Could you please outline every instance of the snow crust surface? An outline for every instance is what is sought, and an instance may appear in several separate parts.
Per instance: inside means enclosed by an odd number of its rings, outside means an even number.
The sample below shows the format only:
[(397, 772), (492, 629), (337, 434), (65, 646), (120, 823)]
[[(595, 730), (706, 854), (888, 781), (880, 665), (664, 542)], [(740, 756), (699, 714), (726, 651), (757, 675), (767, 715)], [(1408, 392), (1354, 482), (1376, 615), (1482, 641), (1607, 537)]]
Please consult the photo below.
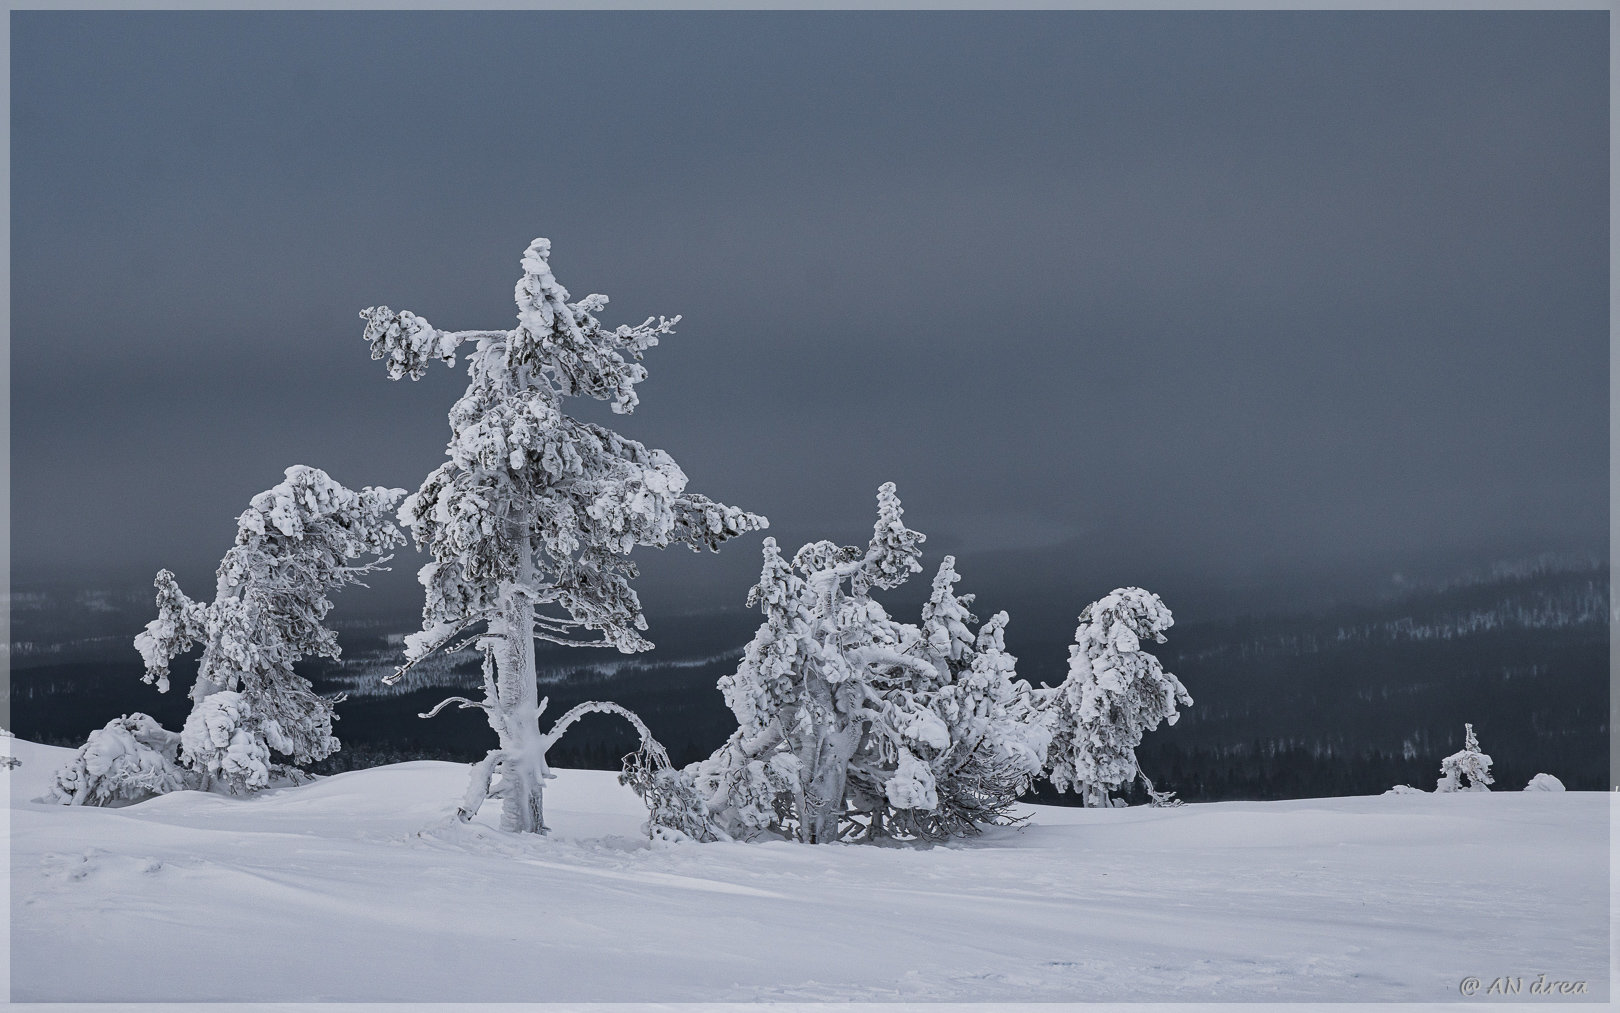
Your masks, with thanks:
[(464, 765), (413, 761), (238, 798), (186, 791), (115, 810), (34, 803), (72, 751), (8, 739), (24, 766), (10, 773), (11, 998), (16, 1002), (343, 1001), (1037, 1001), (1162, 1000), (1457, 1001), (1461, 978), (1519, 974), (1588, 982), (1588, 1001), (1608, 997), (1610, 800), (1597, 792), (1453, 793), (1120, 809), (1032, 808), (1029, 824), (942, 847), (649, 842), (639, 832), (646, 810), (609, 772), (562, 770), (546, 791), (548, 838), (498, 831), (493, 812), (464, 827), (447, 818), (466, 785)]

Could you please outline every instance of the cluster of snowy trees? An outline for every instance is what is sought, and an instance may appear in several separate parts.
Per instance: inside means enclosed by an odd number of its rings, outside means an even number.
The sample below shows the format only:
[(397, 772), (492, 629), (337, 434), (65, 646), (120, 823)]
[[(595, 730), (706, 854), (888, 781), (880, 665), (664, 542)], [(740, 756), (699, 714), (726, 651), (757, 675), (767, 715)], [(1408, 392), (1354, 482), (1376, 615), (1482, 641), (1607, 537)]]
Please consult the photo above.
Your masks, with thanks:
[[(1471, 723), (1465, 723), (1464, 748), (1442, 759), (1439, 778), (1434, 789), (1435, 793), (1470, 792), (1489, 792), (1494, 779), (1490, 772), (1492, 758), (1483, 752)], [(1537, 773), (1526, 786), (1525, 791), (1564, 791), (1564, 786), (1558, 778), (1546, 773)], [(1385, 794), (1417, 794), (1426, 792), (1407, 785), (1398, 785)]]
[(449, 698), (423, 717), (452, 704), (485, 710), (498, 745), (476, 764), (458, 815), (470, 820), (488, 798), (500, 798), (505, 830), (542, 833), (547, 750), (583, 713), (614, 713), (631, 722), (642, 742), (622, 776), (649, 804), (651, 832), (706, 840), (777, 835), (808, 842), (947, 837), (1011, 819), (1013, 802), (1041, 774), (1096, 805), (1140, 775), (1134, 752), (1144, 734), (1192, 703), (1184, 687), (1141, 644), (1162, 641), (1172, 615), (1157, 597), (1139, 588), (1120, 588), (1082, 611), (1065, 683), (1037, 689), (1018, 679), (1004, 641), (1005, 611), (978, 622), (949, 555), (941, 562), (918, 624), (896, 622), (872, 596), (919, 573), (923, 535), (907, 527), (892, 483), (879, 489), (877, 523), (866, 548), (811, 542), (788, 559), (766, 538), (762, 575), (748, 598), (765, 616), (737, 671), (720, 681), (739, 728), (712, 757), (679, 771), (637, 716), (611, 701), (587, 701), (542, 730), (534, 660), (535, 641), (631, 652), (649, 649), (630, 553), (636, 547), (708, 549), (767, 525), (766, 518), (686, 491), (687, 478), (669, 455), (564, 412), (568, 398), (604, 400), (616, 414), (634, 411), (644, 355), (680, 318), (609, 328), (598, 319), (607, 296), (571, 300), (551, 271), (549, 241), (537, 238), (523, 255), (514, 328), (444, 332), (411, 312), (380, 306), (363, 311), (365, 339), (392, 379), (420, 379), (435, 360), (451, 365), (465, 353), (470, 384), (451, 410), (447, 459), (408, 497), (402, 489), (348, 490), (315, 468), (288, 468), (285, 481), (253, 499), (219, 568), (215, 599), (205, 604), (186, 597), (167, 570), (156, 578), (158, 615), (136, 639), (149, 682), (167, 692), (170, 661), (201, 643), (191, 714), (178, 734), (137, 713), (97, 730), (56, 778), (56, 801), (97, 805), (185, 788), (245, 792), (299, 778), (296, 767), (335, 751), (333, 699), (320, 697), (292, 667), (301, 656), (338, 657), (335, 634), (323, 624), (332, 590), (357, 582), (409, 535), (432, 559), (418, 573), (425, 597), (422, 630), (409, 637), (396, 679), (434, 652), (475, 648), (483, 657), (483, 699)]
[(917, 571), (923, 534), (907, 528), (893, 484), (880, 487), (873, 536), (866, 547), (808, 543), (786, 561), (772, 539), (765, 539), (762, 575), (747, 599), (765, 615), (737, 670), (719, 683), (740, 727), (713, 755), (682, 772), (698, 788), (717, 835), (747, 839), (770, 835), (812, 843), (889, 838), (939, 839), (1011, 820), (1013, 803), (1044, 772), (1063, 790), (1073, 787), (1095, 805), (1138, 775), (1134, 752), (1144, 732), (1176, 717), (1175, 703), (1191, 704), (1184, 687), (1139, 647), (1143, 637), (1161, 640), (1172, 616), (1157, 597), (1136, 587), (1117, 590), (1082, 612), (1068, 678), (1060, 687), (1035, 689), (1015, 677), (1016, 660), (1004, 647), (1008, 613), (998, 611), (981, 625), (970, 610), (974, 596), (958, 596), (954, 557), (943, 557), (918, 625), (894, 621), (871, 592), (896, 587)]

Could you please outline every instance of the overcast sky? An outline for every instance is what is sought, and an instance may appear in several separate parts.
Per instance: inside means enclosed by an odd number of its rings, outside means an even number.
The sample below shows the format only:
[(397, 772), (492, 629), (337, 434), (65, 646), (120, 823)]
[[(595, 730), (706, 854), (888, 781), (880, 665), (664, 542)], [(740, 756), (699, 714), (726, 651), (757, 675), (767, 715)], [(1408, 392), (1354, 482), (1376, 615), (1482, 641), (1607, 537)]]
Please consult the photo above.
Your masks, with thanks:
[[(649, 354), (641, 407), (618, 428), (675, 455), (697, 491), (767, 514), (780, 541), (862, 538), (880, 481), (894, 480), (931, 553), (959, 552), (969, 590), (1021, 588), (1068, 614), (1120, 582), (1169, 589), (1190, 600), (1242, 585), (1451, 552), (1482, 559), (1547, 548), (1607, 549), (1608, 29), (1605, 12), (1427, 14), (64, 14), (12, 12), (12, 445), (14, 579), (134, 580), (168, 565), (200, 595), (246, 501), (296, 462), (320, 466), (345, 484), (415, 486), (441, 458), (461, 372), (395, 384), (368, 356), (357, 311), (382, 302), (452, 329), (510, 327), (520, 254), (534, 236), (551, 237), (555, 274), (575, 295), (608, 292), (610, 324), (680, 312), (680, 332)], [(737, 606), (758, 567), (757, 535), (716, 556), (643, 560), (649, 612)]]

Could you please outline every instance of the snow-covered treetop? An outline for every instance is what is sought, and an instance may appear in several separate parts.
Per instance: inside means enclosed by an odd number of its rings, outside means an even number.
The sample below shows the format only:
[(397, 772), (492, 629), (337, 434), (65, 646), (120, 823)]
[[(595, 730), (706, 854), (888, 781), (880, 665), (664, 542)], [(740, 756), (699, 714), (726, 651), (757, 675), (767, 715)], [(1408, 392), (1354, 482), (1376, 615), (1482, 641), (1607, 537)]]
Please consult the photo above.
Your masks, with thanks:
[(1465, 723), (1465, 743), (1463, 749), (1443, 759), (1441, 765), (1441, 777), (1437, 784), (1436, 791), (1445, 792), (1463, 790), (1462, 780), (1468, 781), (1466, 790), (1479, 791), (1488, 791), (1488, 785), (1495, 783), (1490, 771), (1492, 758), (1482, 752), (1471, 723)]
[(242, 673), (290, 663), (292, 659), (309, 653), (337, 658), (336, 634), (320, 625), (331, 606), (326, 591), (357, 579), (377, 563), (351, 566), (349, 560), (371, 554), (381, 555), (405, 539), (391, 517), (405, 490), (367, 487), (357, 492), (344, 487), (318, 468), (296, 466), (286, 469), (282, 483), (254, 496), (240, 518), (234, 546), (226, 552), (218, 568), (216, 599), (212, 604), (195, 603), (180, 590), (171, 572), (163, 569), (155, 577), (157, 616), (134, 641), (146, 664), (145, 680), (167, 691), (168, 662), (201, 640), (206, 646), (199, 679), (217, 688), (241, 678)]
[(1130, 587), (1117, 589), (1086, 607), (1080, 615), (1076, 637), (1079, 644), (1106, 640), (1122, 653), (1139, 651), (1141, 639), (1151, 639), (1159, 643), (1167, 641), (1162, 632), (1173, 625), (1172, 613), (1157, 595), (1140, 588)]
[(857, 593), (864, 592), (867, 584), (889, 590), (900, 585), (912, 574), (920, 572), (922, 568), (918, 560), (925, 535), (908, 528), (903, 524), (903, 510), (894, 482), (885, 482), (878, 489), (878, 513), (869, 549), (857, 574)]
[[(952, 587), (961, 579), (955, 569), (955, 557), (946, 555), (933, 581), (931, 595), (922, 610), (922, 632), (930, 652), (955, 666), (972, 653), (975, 641), (974, 635), (968, 627), (977, 620), (968, 608), (974, 599), (973, 595), (956, 596)], [(995, 624), (993, 620), (980, 633), (989, 632)], [(1000, 618), (1003, 623), (1007, 620), (1004, 614)]]
[[(924, 536), (903, 526), (901, 505), (892, 482), (879, 488), (879, 517), (866, 549), (821, 540), (803, 545), (788, 564), (783, 558), (774, 539), (764, 539), (761, 577), (748, 594), (748, 605), (760, 608), (766, 620), (750, 644), (738, 673), (720, 682), (735, 710), (762, 713), (786, 699), (804, 679), (808, 666), (830, 683), (865, 680), (873, 666), (888, 667), (898, 662), (906, 672), (932, 674), (932, 669), (919, 660), (876, 648), (894, 647), (904, 632), (866, 592), (870, 587), (896, 587), (909, 573), (921, 570), (916, 558)], [(845, 641), (865, 640), (877, 653), (845, 652), (817, 644), (818, 632), (840, 631)], [(741, 705), (745, 693), (763, 693), (773, 701), (768, 705), (763, 697)], [(914, 640), (921, 636), (915, 627), (906, 627)]]
[(662, 335), (671, 333), (679, 318), (650, 317), (637, 327), (622, 325), (610, 331), (595, 317), (609, 302), (606, 295), (594, 294), (570, 304), (568, 291), (557, 282), (549, 263), (551, 241), (537, 237), (522, 256), (523, 274), (515, 289), (519, 326), (508, 332), (444, 332), (433, 327), (427, 320), (407, 311), (395, 313), (386, 306), (369, 307), (360, 314), (367, 321), (364, 336), (371, 346), (373, 359), (384, 359), (391, 379), (420, 379), (433, 359), (454, 365), (457, 348), (468, 338), (495, 337), (504, 338), (500, 366), (505, 373), (524, 373), (530, 387), (550, 393), (553, 405), (561, 396), (585, 396), (610, 401), (614, 413), (631, 413), (639, 401), (633, 387), (648, 375), (638, 360)]
[[(609, 401), (614, 412), (629, 413), (638, 404), (634, 386), (647, 376), (639, 360), (680, 318), (649, 318), (640, 325), (609, 329), (594, 316), (607, 305), (607, 296), (592, 295), (573, 303), (551, 271), (549, 240), (536, 238), (522, 257), (522, 275), (516, 288), (518, 326), (506, 331), (440, 331), (417, 315), (376, 306), (362, 312), (373, 358), (385, 361), (390, 377), (419, 379), (433, 359), (453, 364), (458, 348), (470, 341), (468, 388), (450, 412), (452, 434), (447, 459), (400, 508), (400, 520), (435, 558), (419, 575), (427, 593), (424, 634), (409, 641), (412, 658), (427, 652), (448, 632), (497, 613), (503, 585), (516, 585), (537, 605), (556, 604), (567, 616), (544, 619), (539, 636), (564, 644), (613, 646), (625, 652), (647, 649), (639, 600), (629, 582), (637, 572), (627, 557), (634, 546), (716, 548), (728, 538), (767, 526), (765, 518), (685, 491), (688, 478), (666, 453), (563, 413), (562, 397), (582, 396)], [(579, 627), (603, 633), (602, 641), (578, 641), (561, 635)]]
[(219, 575), (221, 589), (244, 586), (251, 580), (289, 586), (299, 584), (305, 578), (344, 567), (347, 560), (369, 555), (383, 555), (403, 540), (392, 516), (406, 490), (370, 487), (353, 492), (316, 467), (294, 466), (286, 469), (283, 481), (250, 499), (249, 508), (239, 516), (235, 546), (222, 560)]
[(848, 581), (850, 595), (863, 599), (871, 587), (889, 589), (900, 586), (910, 575), (922, 571), (918, 558), (925, 535), (904, 526), (903, 510), (893, 482), (885, 482), (878, 489), (878, 515), (871, 540), (864, 550), (855, 546), (840, 546), (825, 540), (804, 544), (793, 557), (792, 565), (816, 592), (816, 616), (831, 616), (832, 603), (843, 581)]
[(748, 607), (759, 607), (769, 615), (773, 609), (783, 609), (797, 591), (792, 567), (782, 558), (776, 540), (772, 537), (766, 537), (762, 543), (763, 562), (760, 581), (748, 591), (747, 602)]

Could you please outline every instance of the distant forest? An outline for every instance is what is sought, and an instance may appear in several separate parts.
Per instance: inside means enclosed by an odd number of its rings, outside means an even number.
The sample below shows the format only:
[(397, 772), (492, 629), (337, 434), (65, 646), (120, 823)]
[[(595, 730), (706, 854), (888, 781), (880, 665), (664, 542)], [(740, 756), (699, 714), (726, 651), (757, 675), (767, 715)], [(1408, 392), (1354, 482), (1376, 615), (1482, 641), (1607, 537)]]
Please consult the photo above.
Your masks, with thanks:
[[(1461, 748), (1464, 722), (1473, 723), (1500, 790), (1519, 790), (1536, 772), (1551, 772), (1572, 789), (1605, 790), (1609, 785), (1609, 574), (1606, 565), (1530, 567), (1310, 616), (1267, 616), (1224, 622), (1178, 624), (1155, 653), (1186, 684), (1195, 701), (1176, 724), (1149, 734), (1137, 753), (1142, 767), (1157, 784), (1187, 800), (1270, 799), (1376, 794), (1400, 783), (1431, 790), (1442, 757)], [(66, 625), (39, 607), (31, 620), (27, 599), (15, 611), (10, 721), (18, 736), (77, 747), (90, 731), (120, 714), (144, 710), (172, 729), (183, 723), (195, 659), (175, 665), (175, 690), (164, 696), (140, 682), (141, 664), (134, 652), (115, 649), (144, 623), (139, 602), (116, 601), (99, 612), (131, 626), (127, 634), (78, 630), (78, 640), (64, 641)], [(542, 653), (542, 686), (554, 715), (582, 700), (609, 697), (639, 712), (681, 765), (706, 755), (736, 726), (714, 682), (733, 667), (751, 630), (746, 616), (682, 624), (686, 634), (662, 639), (654, 656), (627, 657), (600, 652)], [(397, 639), (372, 624), (341, 627), (346, 662), (302, 668), (320, 691), (351, 694), (338, 708), (342, 750), (313, 769), (324, 774), (410, 759), (470, 761), (494, 744), (482, 712), (448, 710), (428, 722), (415, 716), (477, 676), (474, 658), (444, 663), (398, 693), (382, 695), (376, 679), (396, 663)], [(553, 766), (614, 769), (635, 745), (622, 721), (588, 717), (550, 751)], [(1067, 643), (1056, 638), (1019, 644), (1021, 676), (1055, 685), (1065, 674)], [(1039, 784), (1030, 799), (1061, 804), (1075, 801)]]

